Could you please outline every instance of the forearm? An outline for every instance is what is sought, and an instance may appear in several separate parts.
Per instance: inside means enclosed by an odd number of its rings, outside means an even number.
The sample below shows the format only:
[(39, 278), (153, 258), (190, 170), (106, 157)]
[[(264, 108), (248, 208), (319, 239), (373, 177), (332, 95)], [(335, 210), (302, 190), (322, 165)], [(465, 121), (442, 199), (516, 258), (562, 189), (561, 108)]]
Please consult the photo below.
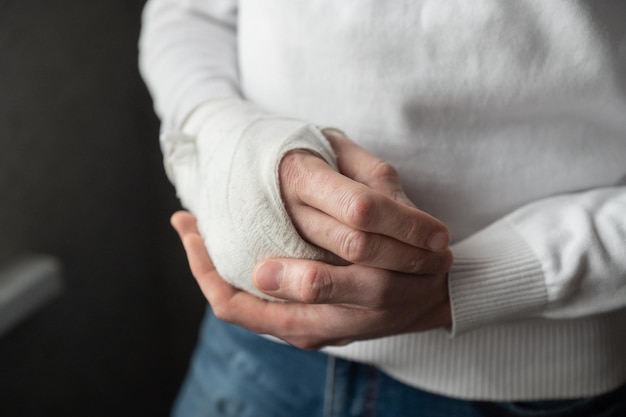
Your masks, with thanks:
[(486, 324), (537, 316), (555, 319), (565, 319), (597, 314), (626, 307), (626, 190), (622, 186), (552, 197), (523, 207), (503, 219), (454, 246), (455, 260), (450, 277), (450, 288), (455, 319), (455, 331), (459, 332)]
[(183, 205), (198, 217), (198, 225), (218, 269), (224, 278), (238, 287), (257, 293), (251, 282), (251, 270), (259, 260), (274, 256), (320, 258), (322, 252), (302, 240), (294, 229), (282, 206), (277, 171), (282, 155), (293, 149), (306, 149), (320, 156), (334, 167), (334, 158), (329, 145), (316, 127), (306, 122), (269, 115), (243, 99), (238, 92), (235, 1), (180, 2), (169, 0), (150, 0), (146, 6), (140, 42), (140, 69), (154, 99), (156, 111), (162, 121), (161, 141), (166, 170)]
[(237, 2), (233, 0), (211, 1), (200, 2), (196, 1), (156, 0), (149, 0), (144, 8), (139, 44), (139, 68), (153, 98), (156, 111), (162, 122), (162, 130), (178, 130), (193, 110), (203, 103), (214, 99), (239, 97), (236, 38), (236, 18)]

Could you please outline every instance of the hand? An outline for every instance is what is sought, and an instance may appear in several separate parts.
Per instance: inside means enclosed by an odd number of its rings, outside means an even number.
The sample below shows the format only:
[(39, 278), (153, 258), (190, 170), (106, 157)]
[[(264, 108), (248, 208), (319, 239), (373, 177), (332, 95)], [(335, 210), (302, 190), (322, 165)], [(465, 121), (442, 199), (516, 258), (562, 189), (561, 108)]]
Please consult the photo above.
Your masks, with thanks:
[[(449, 326), (451, 322), (446, 275), (415, 276), (359, 265), (333, 266), (313, 261), (286, 259), (268, 261), (259, 265), (255, 271), (254, 279), (259, 287), (275, 287), (269, 294), (294, 301), (290, 303), (272, 302), (261, 299), (233, 287), (221, 279), (214, 267), (196, 226), (196, 218), (186, 212), (178, 212), (172, 216), (172, 224), (178, 233), (186, 251), (191, 271), (218, 318), (259, 333), (273, 335), (297, 347), (305, 349), (316, 349), (330, 345), (343, 345), (355, 341)], [(276, 270), (282, 267), (282, 273)], [(279, 288), (273, 282), (279, 282)]]
[(301, 150), (291, 151), (282, 159), (279, 171), (281, 190), (286, 209), (300, 235), (309, 242), (333, 253), (347, 262), (408, 273), (430, 274), (446, 272), (451, 265), (452, 255), (448, 249), (449, 235), (445, 225), (430, 215), (417, 209), (404, 194), (398, 175), (394, 168), (357, 145), (340, 132), (333, 129), (325, 129), (324, 133), (336, 153), (339, 172), (334, 170), (314, 154)]

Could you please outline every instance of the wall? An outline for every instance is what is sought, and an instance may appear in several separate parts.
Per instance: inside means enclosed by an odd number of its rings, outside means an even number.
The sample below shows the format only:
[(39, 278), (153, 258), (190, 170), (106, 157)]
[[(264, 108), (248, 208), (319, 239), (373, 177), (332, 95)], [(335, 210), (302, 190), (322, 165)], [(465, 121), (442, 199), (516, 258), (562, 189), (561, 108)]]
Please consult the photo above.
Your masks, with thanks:
[(158, 145), (158, 123), (152, 111), (151, 102), (136, 70), (136, 47), (142, 1), (119, 0), (67, 1), (3, 0), (0, 5), (0, 267), (27, 253), (46, 253), (60, 258), (64, 269), (65, 290), (61, 296), (0, 339), (0, 416), (83, 415), (95, 416), (165, 415), (184, 372), (204, 303), (187, 269), (182, 250), (168, 224), (169, 215), (178, 207), (173, 191), (163, 173)]

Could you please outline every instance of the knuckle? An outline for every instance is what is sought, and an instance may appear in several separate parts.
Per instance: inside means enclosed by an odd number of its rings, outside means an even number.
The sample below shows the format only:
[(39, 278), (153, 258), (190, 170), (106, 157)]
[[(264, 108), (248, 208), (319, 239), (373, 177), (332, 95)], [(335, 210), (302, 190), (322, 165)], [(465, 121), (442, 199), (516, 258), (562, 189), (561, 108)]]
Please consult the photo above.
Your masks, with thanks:
[(399, 177), (398, 173), (394, 166), (387, 162), (383, 160), (377, 160), (373, 167), (371, 171), (371, 176), (374, 178), (391, 178), (389, 177), (395, 178)]
[(276, 326), (276, 330), (274, 330), (271, 334), (284, 340), (289, 343), (290, 343), (288, 339), (296, 337), (302, 330), (302, 325), (300, 319), (295, 315), (283, 315), (276, 318), (274, 322)]
[(356, 230), (352, 230), (345, 234), (340, 244), (341, 245), (340, 249), (342, 256), (347, 260), (353, 263), (361, 263), (369, 261), (373, 250), (372, 247), (372, 239), (369, 234)]
[(407, 272), (410, 273), (417, 274), (426, 272), (424, 270), (425, 260), (426, 256), (424, 252), (418, 250), (417, 253), (413, 255), (410, 259)]
[(297, 184), (298, 180), (303, 173), (302, 169), (305, 163), (305, 158), (310, 155), (305, 151), (295, 150), (287, 153), (281, 160), (279, 168), (279, 178), (281, 186), (284, 188)]
[(233, 315), (230, 309), (226, 308), (223, 304), (217, 304), (212, 306), (211, 306), (214, 315), (220, 320), (227, 322), (232, 322), (234, 319)]
[(347, 220), (348, 224), (358, 229), (367, 229), (372, 223), (375, 217), (376, 203), (373, 197), (364, 192), (359, 192), (352, 195), (345, 204), (345, 217)]
[(307, 156), (312, 155), (308, 151), (297, 149), (288, 152), (284, 155), (281, 163), (288, 169), (294, 166), (297, 166), (302, 164), (304, 160)]
[(280, 163), (279, 173), (281, 182), (286, 182), (292, 177), (296, 167), (298, 163), (297, 160), (301, 156), (297, 153), (290, 152), (285, 155), (282, 159)]
[(322, 273), (320, 269), (315, 267), (308, 267), (303, 273), (301, 279), (299, 292), (300, 300), (305, 303), (310, 304), (319, 303), (326, 299), (332, 290), (328, 287), (332, 286), (332, 281), (328, 280), (326, 276)]

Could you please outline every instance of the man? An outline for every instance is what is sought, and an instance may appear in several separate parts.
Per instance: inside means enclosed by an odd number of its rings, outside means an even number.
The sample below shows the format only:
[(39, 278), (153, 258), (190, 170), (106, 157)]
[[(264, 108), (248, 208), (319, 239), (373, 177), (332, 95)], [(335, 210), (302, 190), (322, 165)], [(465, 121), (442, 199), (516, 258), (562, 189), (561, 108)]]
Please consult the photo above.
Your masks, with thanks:
[[(147, 5), (141, 42), (143, 72), (162, 120), (166, 167), (184, 206), (198, 217), (199, 231), (186, 213), (172, 219), (185, 244), (194, 273), (216, 316), (257, 333), (268, 333), (302, 349), (324, 348), (325, 355), (303, 351), (240, 332), (209, 315), (178, 409), (183, 415), (193, 408), (214, 415), (235, 411), (252, 415), (306, 415), (296, 405), (309, 403), (297, 395), (280, 396), (277, 391), (297, 379), (316, 392), (310, 402), (338, 416), (343, 409), (399, 415), (392, 392), (402, 392), (399, 409), (404, 413), (476, 415), (514, 409), (513, 401), (549, 409), (568, 407), (574, 415), (589, 415), (589, 410), (619, 410), (619, 388), (626, 378), (624, 319), (626, 315), (625, 169), (626, 143), (622, 25), (610, 25), (611, 17), (625, 9), (616, 1), (589, 8), (581, 1), (454, 1), (386, 2), (192, 1), (152, 0)], [(279, 352), (284, 363), (302, 364), (302, 373), (270, 366), (273, 352)], [(256, 379), (274, 381), (255, 397)], [(238, 384), (216, 384), (216, 372)], [(280, 398), (274, 409), (266, 398)], [(533, 400), (568, 401), (536, 404)]]

